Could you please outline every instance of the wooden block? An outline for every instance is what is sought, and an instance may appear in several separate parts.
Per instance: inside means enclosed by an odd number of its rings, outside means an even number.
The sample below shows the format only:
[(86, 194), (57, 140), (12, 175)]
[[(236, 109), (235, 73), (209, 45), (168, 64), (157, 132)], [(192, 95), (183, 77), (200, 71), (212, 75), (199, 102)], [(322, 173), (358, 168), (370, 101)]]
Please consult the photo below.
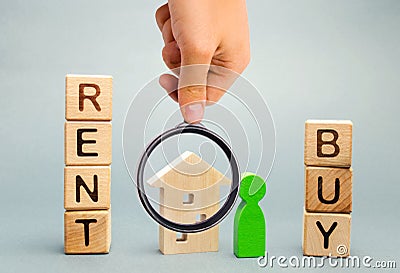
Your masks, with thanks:
[(66, 211), (64, 215), (64, 238), (65, 242), (64, 247), (65, 254), (86, 254), (105, 253), (109, 253), (111, 241), (111, 215), (109, 210), (99, 210), (95, 211)]
[(346, 167), (350, 167), (352, 159), (352, 122), (347, 120), (339, 120), (335, 121), (327, 120), (308, 120), (305, 124), (305, 137), (304, 160), (305, 165), (312, 166), (323, 166)]
[(265, 182), (262, 178), (251, 173), (245, 173), (242, 178), (240, 185), (240, 189), (239, 194), (242, 200), (237, 209), (234, 220), (234, 253), (236, 257), (241, 258), (259, 257), (265, 255), (266, 243), (266, 227), (264, 215), (262, 210), (257, 203), (266, 195), (266, 186)]
[(303, 232), (303, 251), (304, 255), (315, 256), (323, 256), (346, 257), (350, 255), (350, 240), (351, 218), (351, 214), (331, 213), (311, 213), (304, 211), (303, 224), (304, 225)]
[(112, 128), (111, 123), (107, 122), (65, 122), (65, 163), (67, 166), (88, 165), (110, 165), (112, 156)]
[(64, 167), (64, 206), (66, 210), (75, 210), (110, 209), (110, 191), (111, 171), (111, 167)]
[[(191, 224), (197, 221), (201, 221), (215, 214), (219, 210), (220, 192), (220, 186), (230, 184), (230, 180), (195, 154), (191, 152), (183, 152), (179, 157), (159, 171), (147, 182), (152, 187), (160, 188), (160, 214), (165, 218), (180, 223)], [(190, 253), (199, 252), (218, 251), (218, 244), (219, 230), (218, 226), (202, 232), (187, 234), (179, 234), (160, 226), (159, 231), (159, 243), (160, 251), (164, 254)]]
[(352, 210), (352, 168), (339, 168), (317, 167), (305, 167), (305, 209), (309, 212), (333, 212), (350, 213)]
[(84, 121), (84, 120), (105, 121), (110, 121), (112, 118), (112, 82), (113, 80), (111, 76), (97, 76), (75, 75), (66, 75), (66, 102), (65, 115), (67, 120)]

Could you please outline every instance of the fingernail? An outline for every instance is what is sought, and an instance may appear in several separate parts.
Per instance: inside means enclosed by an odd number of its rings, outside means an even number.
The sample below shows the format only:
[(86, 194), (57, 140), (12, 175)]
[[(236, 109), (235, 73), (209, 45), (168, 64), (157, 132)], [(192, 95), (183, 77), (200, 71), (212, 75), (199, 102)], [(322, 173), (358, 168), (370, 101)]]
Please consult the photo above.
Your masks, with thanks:
[(204, 105), (201, 103), (195, 103), (187, 105), (184, 108), (184, 117), (186, 122), (191, 123), (197, 123), (201, 121), (203, 117), (204, 111)]

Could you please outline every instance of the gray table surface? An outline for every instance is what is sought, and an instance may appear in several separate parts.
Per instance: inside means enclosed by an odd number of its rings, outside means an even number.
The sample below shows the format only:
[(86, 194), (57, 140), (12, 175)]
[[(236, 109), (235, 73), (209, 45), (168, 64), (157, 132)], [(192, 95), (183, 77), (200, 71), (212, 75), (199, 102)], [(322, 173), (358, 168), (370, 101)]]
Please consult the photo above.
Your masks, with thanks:
[[(0, 138), (2, 142), (0, 165), (0, 272), (262, 272), (272, 269), (259, 267), (255, 259), (236, 259), (232, 253), (232, 214), (221, 224), (220, 251), (216, 253), (164, 256), (157, 250), (157, 225), (146, 215), (138, 201), (135, 189), (125, 168), (122, 152), (122, 129), (125, 113), (133, 96), (146, 82), (165, 70), (160, 53), (162, 41), (154, 20), (154, 11), (161, 1), (2, 1), (0, 5), (0, 107), (1, 115)], [(277, 137), (277, 151), (275, 164), (268, 181), (268, 194), (261, 204), (266, 216), (268, 229), (268, 250), (270, 255), (301, 256), (302, 211), (303, 203), (303, 147), (304, 121), (309, 118), (352, 119), (354, 123), (353, 149), (354, 189), (352, 232), (352, 255), (370, 256), (377, 260), (396, 260), (399, 268), (399, 202), (400, 185), (398, 177), (400, 96), (400, 1), (347, 1), (248, 1), (251, 36), (252, 60), (244, 74), (262, 93), (269, 105), (275, 121)], [(63, 254), (63, 169), (64, 75), (71, 72), (89, 74), (109, 74), (114, 76), (113, 122), (112, 207), (112, 248), (109, 255), (67, 256)], [(306, 269), (284, 269), (274, 266), (273, 270), (290, 270), (301, 272)], [(328, 266), (321, 270), (332, 272), (336, 270)]]

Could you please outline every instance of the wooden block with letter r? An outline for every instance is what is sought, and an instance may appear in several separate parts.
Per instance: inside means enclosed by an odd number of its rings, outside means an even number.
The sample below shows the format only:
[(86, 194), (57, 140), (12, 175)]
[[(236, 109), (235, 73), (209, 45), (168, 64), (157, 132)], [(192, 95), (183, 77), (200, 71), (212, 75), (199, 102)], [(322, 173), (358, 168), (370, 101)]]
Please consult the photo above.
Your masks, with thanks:
[(304, 161), (305, 165), (310, 166), (322, 166), (345, 167), (350, 167), (352, 159), (352, 122), (348, 120), (307, 120), (305, 124), (305, 138)]
[(111, 168), (108, 166), (82, 167), (80, 166), (76, 167), (64, 167), (64, 206), (66, 210), (85, 210), (106, 209), (110, 209), (110, 192)]
[(305, 167), (305, 209), (309, 212), (327, 212), (350, 213), (352, 210), (352, 169), (350, 168), (311, 167)]
[(97, 210), (95, 211), (66, 211), (64, 215), (64, 252), (67, 254), (86, 254), (105, 253), (109, 253), (111, 241), (111, 216), (109, 210)]
[(67, 166), (92, 165), (111, 165), (112, 151), (111, 147), (112, 145), (112, 127), (110, 122), (65, 122), (65, 163)]
[(66, 75), (66, 101), (65, 116), (68, 121), (82, 121), (86, 120), (105, 121), (110, 121), (112, 118), (112, 84), (113, 80), (111, 76), (99, 76), (77, 75)]
[(339, 213), (309, 213), (304, 210), (303, 225), (303, 254), (311, 256), (323, 256), (346, 257), (350, 255), (350, 240), (351, 218), (351, 214)]

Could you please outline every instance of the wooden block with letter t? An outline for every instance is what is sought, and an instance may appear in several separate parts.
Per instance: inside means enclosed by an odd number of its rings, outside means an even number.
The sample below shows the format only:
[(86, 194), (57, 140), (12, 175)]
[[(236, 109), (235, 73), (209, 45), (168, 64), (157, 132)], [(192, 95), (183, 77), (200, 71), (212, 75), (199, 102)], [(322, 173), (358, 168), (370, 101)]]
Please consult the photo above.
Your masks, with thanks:
[(65, 116), (68, 121), (82, 121), (86, 120), (105, 121), (110, 121), (112, 118), (112, 84), (113, 80), (111, 76), (97, 76), (75, 75), (66, 75), (66, 101)]
[(64, 245), (64, 250), (66, 254), (86, 254), (105, 253), (109, 253), (111, 240), (111, 216), (109, 210), (98, 210), (94, 211), (66, 211), (64, 215), (64, 230), (65, 228), (64, 237), (65, 242)]
[(305, 167), (305, 209), (309, 212), (327, 212), (350, 213), (352, 210), (352, 168), (340, 168), (318, 167)]
[(347, 120), (308, 120), (305, 124), (305, 138), (304, 161), (305, 165), (312, 166), (323, 166), (346, 167), (350, 167), (352, 159), (352, 122)]
[(112, 130), (111, 123), (107, 122), (65, 122), (65, 163), (67, 166), (92, 165), (110, 165), (111, 163), (112, 152), (111, 148), (112, 142), (111, 143)]
[(111, 169), (109, 166), (99, 167), (64, 167), (64, 206), (66, 210), (85, 210), (106, 209), (110, 209), (110, 181)]
[(303, 225), (303, 254), (313, 256), (327, 256), (346, 257), (350, 255), (350, 239), (351, 215), (342, 213), (309, 213), (304, 210)]

